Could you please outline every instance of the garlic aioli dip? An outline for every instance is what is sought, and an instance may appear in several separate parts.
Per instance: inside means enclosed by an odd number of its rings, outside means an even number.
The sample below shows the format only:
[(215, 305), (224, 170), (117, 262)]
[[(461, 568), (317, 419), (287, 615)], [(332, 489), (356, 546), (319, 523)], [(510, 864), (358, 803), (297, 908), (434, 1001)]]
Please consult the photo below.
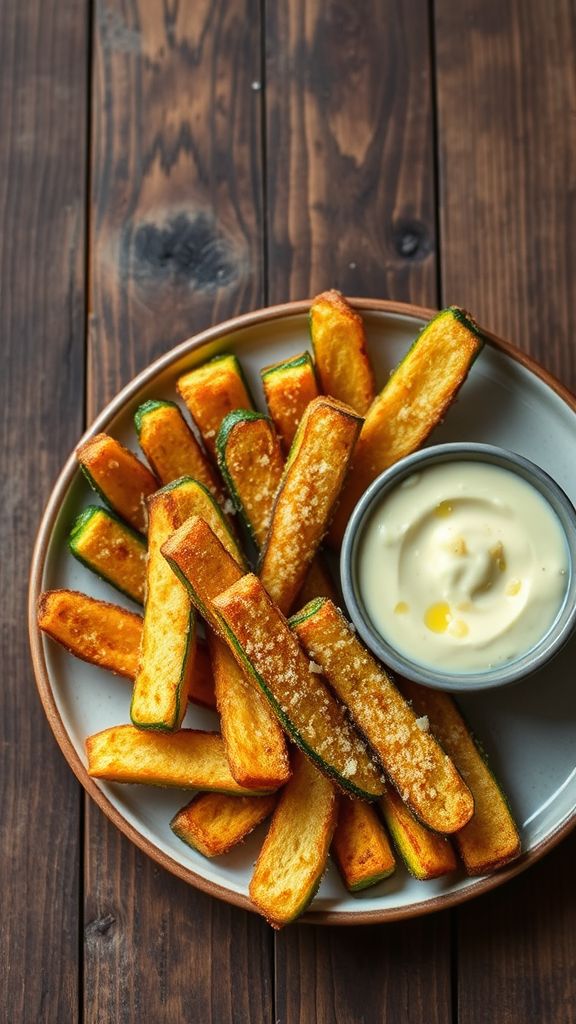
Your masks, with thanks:
[(373, 625), (386, 641), (411, 660), (450, 672), (474, 673), (507, 663), (527, 652), (544, 636), (562, 607), (569, 579), (569, 556), (565, 534), (556, 513), (536, 489), (511, 471), (489, 463), (463, 460), (439, 463), (417, 471), (393, 488), (375, 507), (362, 534), (358, 555), (358, 583), (367, 612)]

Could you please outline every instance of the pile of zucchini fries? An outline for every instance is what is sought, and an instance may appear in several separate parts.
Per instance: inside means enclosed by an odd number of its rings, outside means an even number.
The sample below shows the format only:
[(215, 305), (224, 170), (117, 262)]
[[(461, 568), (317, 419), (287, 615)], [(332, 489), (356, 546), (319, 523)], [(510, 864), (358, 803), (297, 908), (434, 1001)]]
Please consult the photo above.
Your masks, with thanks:
[[(395, 871), (394, 847), (415, 877), (430, 880), (458, 869), (457, 853), (469, 874), (486, 874), (519, 855), (519, 835), (505, 800), (451, 697), (394, 680), (360, 642), (338, 607), (332, 580), (318, 548), (324, 539), (337, 549), (354, 503), (379, 472), (420, 446), (448, 410), (483, 342), (472, 318), (454, 306), (440, 312), (422, 331), (381, 392), (376, 393), (362, 319), (337, 291), (320, 294), (309, 311), (314, 360), (308, 352), (261, 370), (268, 415), (255, 411), (237, 357), (224, 354), (184, 374), (176, 387), (195, 424), (192, 430), (176, 402), (149, 399), (135, 413), (137, 437), (150, 469), (112, 437), (99, 433), (78, 448), (79, 465), (106, 505), (89, 505), (74, 524), (69, 543), (73, 556), (144, 609), (144, 616), (73, 591), (51, 590), (40, 596), (39, 627), (78, 657), (133, 680), (130, 721), (87, 738), (88, 773), (97, 779), (199, 790), (170, 823), (175, 835), (207, 857), (224, 854), (271, 815), (250, 886), (252, 903), (277, 928), (295, 919), (315, 895), (331, 852), (348, 890), (358, 892)], [(189, 701), (219, 711), (220, 734), (181, 727)], [(251, 572), (243, 547), (257, 553)]]

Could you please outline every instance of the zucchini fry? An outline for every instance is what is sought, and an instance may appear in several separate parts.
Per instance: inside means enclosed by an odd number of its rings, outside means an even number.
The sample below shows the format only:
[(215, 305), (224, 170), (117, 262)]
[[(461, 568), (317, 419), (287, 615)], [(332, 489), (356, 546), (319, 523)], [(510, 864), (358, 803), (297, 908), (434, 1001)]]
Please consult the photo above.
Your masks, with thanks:
[(403, 681), (402, 688), (411, 701), (417, 714), (427, 717), (432, 731), (454, 762), (474, 796), (475, 808), (473, 817), (454, 838), (468, 875), (482, 875), (492, 872), (519, 856), (521, 849), (520, 836), (504, 795), (466, 725), (456, 705), (448, 694), (426, 689), (408, 681)]
[(345, 402), (361, 415), (366, 413), (375, 396), (374, 376), (367, 352), (364, 326), (362, 318), (348, 303), (340, 292), (333, 290), (318, 295), (313, 301), (310, 311), (310, 330), (318, 374), (324, 393)]
[(144, 603), (146, 566), (146, 543), (141, 534), (130, 527), (113, 512), (100, 506), (92, 505), (84, 509), (74, 523), (69, 539), (69, 548), (74, 557), (102, 579), (139, 604)]
[(409, 807), (425, 825), (440, 833), (450, 833), (461, 829), (471, 817), (474, 807), (472, 795), (450, 760), (429, 731), (424, 731), (416, 715), (392, 682), (381, 665), (373, 658), (351, 630), (342, 614), (331, 602), (321, 599), (312, 603), (291, 620), (292, 628), (311, 659), (318, 664), (338, 696), (348, 707), (356, 724), (378, 755), (386, 772)]
[(77, 658), (106, 669), (118, 675), (133, 678), (137, 669), (139, 645), (142, 631), (142, 619), (140, 615), (81, 593), (68, 590), (54, 590), (41, 593), (38, 603), (38, 624), (40, 629), (59, 643)]
[(130, 725), (118, 725), (104, 730), (87, 738), (86, 745), (88, 772), (91, 777), (122, 783), (136, 783), (186, 789), (198, 789), (232, 794), (249, 794), (253, 792), (239, 785), (232, 777), (226, 758), (222, 739), (219, 734), (183, 728), (172, 735), (139, 730)]
[(301, 914), (313, 898), (320, 884), (326, 865), (329, 848), (336, 822), (337, 805), (335, 788), (303, 755), (295, 750), (293, 759), (292, 776), (281, 795), (255, 867), (249, 890), (251, 899), (257, 908), (274, 928), (279, 928), (291, 922)]
[[(131, 680), (135, 678), (138, 668), (143, 622), (142, 617), (119, 606), (98, 600), (81, 593), (67, 590), (43, 592), (38, 601), (38, 625), (45, 633), (58, 642), (71, 654), (78, 658)], [(199, 642), (196, 649), (194, 668), (189, 693), (189, 702), (211, 709), (216, 708), (213, 677), (210, 659), (206, 645)]]
[(235, 779), (244, 786), (256, 789), (276, 789), (289, 779), (289, 764), (285, 741), (280, 727), (271, 709), (237, 662), (224, 642), (213, 631), (209, 630), (208, 638), (215, 688), (216, 705), (221, 717), (221, 728), (230, 769)]
[(396, 848), (410, 873), (419, 880), (428, 880), (441, 877), (456, 870), (458, 866), (456, 856), (450, 841), (446, 837), (430, 831), (415, 818), (393, 787), (388, 787), (379, 802), (379, 806)]
[(216, 460), (216, 437), (222, 421), (227, 414), (235, 409), (250, 409), (253, 404), (239, 363), (235, 355), (223, 354), (181, 376), (177, 383), (177, 389), (197, 425), (205, 445), (211, 456)]
[(221, 424), (216, 441), (218, 464), (233, 503), (258, 550), (262, 548), (268, 532), (274, 499), (282, 478), (284, 462), (278, 439), (271, 421), (261, 414), (251, 410), (239, 409), (228, 414)]
[(192, 516), (162, 545), (162, 553), (172, 570), (187, 590), (191, 600), (198, 611), (215, 632), (219, 633), (221, 627), (212, 607), (213, 598), (238, 580), (242, 578), (243, 571), (238, 562), (231, 553), (226, 542), (222, 537), (217, 535), (211, 524), (198, 516)]
[(145, 533), (147, 528), (145, 500), (158, 489), (158, 482), (152, 474), (137, 458), (134, 454), (109, 435), (102, 433), (90, 438), (79, 447), (76, 453), (83, 472), (92, 487), (112, 509), (138, 531)]
[[(275, 497), (281, 482), (284, 468), (284, 460), (277, 435), (269, 419), (254, 411), (236, 410), (224, 418), (217, 439), (218, 463), (234, 505), (242, 518), (259, 552), (265, 542), (269, 529)], [(330, 576), (320, 556), (316, 556), (310, 565), (298, 598), (302, 604), (312, 597), (323, 596), (335, 598), (335, 591)]]
[(167, 484), (183, 476), (188, 476), (198, 480), (218, 499), (222, 499), (222, 490), (213, 467), (202, 450), (192, 431), (186, 422), (180, 408), (174, 402), (161, 400), (148, 400), (137, 409), (134, 419), (140, 445), (154, 472), (163, 485)]
[[(275, 789), (289, 778), (289, 765), (284, 737), (272, 711), (258, 689), (254, 687), (229, 652), (219, 636), (209, 633), (209, 643), (214, 676), (217, 707), (221, 715), (221, 726), (231, 770), (241, 784)], [(242, 576), (242, 571), (229, 546), (225, 547), (204, 519), (192, 516), (163, 546), (164, 557), (188, 592), (192, 602), (216, 634), (220, 632), (219, 622), (212, 609), (212, 597)]]
[(288, 453), (300, 422), (309, 403), (319, 395), (319, 391), (313, 362), (309, 353), (306, 351), (289, 359), (261, 369), (261, 378), (268, 411), (280, 438), (284, 451)]
[(330, 398), (319, 397), (309, 405), (292, 446), (283, 477), (275, 499), (267, 542), (262, 554), (260, 576), (265, 587), (282, 612), (289, 611), (303, 583), (307, 570), (326, 531), (342, 486), (350, 459), (363, 421), (351, 409)]
[(396, 862), (385, 831), (381, 822), (372, 806), (363, 802), (340, 797), (339, 802), (338, 821), (332, 842), (331, 853), (347, 889), (352, 892), (357, 892), (376, 884), (391, 875), (395, 871)]
[[(184, 714), (194, 668), (195, 638), (195, 618), (186, 589), (175, 579), (161, 552), (162, 543), (191, 515), (201, 513), (214, 518), (216, 528), (224, 532), (226, 528), (213, 498), (201, 483), (190, 478), (181, 478), (158, 491), (149, 501), (149, 556), (147, 566), (147, 593), (139, 669), (134, 684), (131, 708), (131, 720), (138, 728), (170, 731), (179, 728)], [(237, 556), (241, 558), (240, 552), (226, 532)]]
[(220, 619), (223, 634), (242, 667), (261, 688), (288, 734), (322, 771), (334, 780), (346, 791), (369, 800), (381, 795), (383, 788), (379, 772), (369, 751), (350, 723), (343, 708), (333, 696), (321, 675), (317, 674), (279, 611), (274, 605), (262, 584), (254, 575), (248, 574), (213, 599), (212, 607)]
[(189, 846), (207, 857), (222, 856), (239, 843), (271, 814), (276, 804), (277, 799), (275, 795), (261, 796), (229, 796), (218, 793), (198, 793), (186, 806), (179, 810), (170, 823), (170, 827), (176, 836)]
[(351, 512), (364, 491), (379, 474), (394, 463), (419, 448), (442, 419), (455, 398), (483, 344), (483, 337), (474, 321), (458, 307), (450, 307), (437, 314), (424, 328), (369, 409), (354, 454), (353, 462), (330, 535), (331, 543), (340, 544)]

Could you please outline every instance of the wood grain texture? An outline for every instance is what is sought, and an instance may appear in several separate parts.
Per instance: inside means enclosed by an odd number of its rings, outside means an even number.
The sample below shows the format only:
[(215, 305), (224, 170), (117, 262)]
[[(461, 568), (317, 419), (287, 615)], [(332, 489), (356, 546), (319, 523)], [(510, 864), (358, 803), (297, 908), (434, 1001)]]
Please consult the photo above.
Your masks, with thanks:
[[(99, 0), (96, 4), (92, 137), (91, 321), (87, 402), (90, 417), (140, 368), (178, 341), (212, 323), (263, 303), (262, 270), (260, 93), (251, 87), (260, 74), (260, 11), (254, 0), (200, 0), (194, 3), (167, 4), (159, 0)], [(87, 1024), (106, 1022), (245, 1021), (271, 1021), (272, 936), (260, 919), (211, 899), (162, 871), (124, 839), (92, 804), (87, 809), (85, 881), (84, 1014)]]
[[(428, 4), (411, 0), (398, 3), (364, 0), (358, 3), (282, 0), (267, 5), (266, 38), (266, 137), (269, 301), (301, 298), (335, 285), (348, 294), (390, 297), (432, 305), (436, 303), (434, 180)], [(380, 928), (333, 929), (293, 926), (276, 936), (276, 1013), (282, 1024), (333, 1024), (371, 1024), (378, 1021), (445, 1022), (451, 1018), (451, 952), (449, 914)]]
[(435, 302), (435, 231), (434, 176), (428, 3), (423, 0), (360, 0), (354, 5), (342, 0), (278, 0), (267, 5), (266, 38), (267, 169), (269, 301), (302, 298), (333, 286), (349, 294), (418, 302)]
[(480, 1006), (485, 1019), (503, 1024), (531, 1024), (537, 1020), (551, 1024), (574, 1024), (576, 1017), (576, 890), (574, 883), (574, 867), (576, 852), (576, 835), (572, 834), (542, 862), (501, 889), (489, 894), (459, 910), (458, 1002), (458, 1024), (478, 1024)]
[(395, 1021), (404, 1024), (447, 1024), (451, 1019), (449, 916), (443, 913), (426, 920), (356, 928), (321, 928), (297, 926), (279, 937), (285, 939), (276, 967), (277, 1019), (285, 1024), (388, 1024)]
[(0, 640), (2, 674), (0, 726), (2, 827), (0, 831), (0, 876), (2, 880), (0, 1019), (8, 1021), (76, 1021), (78, 1012), (78, 945), (79, 789), (52, 737), (35, 690), (27, 639), (26, 586), (31, 550), (41, 508), (48, 496), (52, 482), (82, 427), (81, 393), (84, 357), (84, 274), (87, 39), (85, 4), (70, 0), (48, 1), (41, 6), (28, 0), (7, 0), (0, 5), (0, 340), (3, 361), (0, 382), (1, 564), (4, 596)]
[(557, 0), (552, 5), (538, 0), (516, 0), (503, 4), (495, 0), (466, 0), (456, 5), (448, 0), (436, 0), (436, 23), (443, 300), (459, 303), (474, 311), (490, 328), (529, 352), (576, 390), (576, 316), (573, 294), (576, 265), (576, 204), (574, 200), (576, 153), (574, 114), (576, 99), (576, 10), (571, 0)]
[[(2, 505), (0, 528), (3, 580), (25, 581), (34, 530), (53, 478), (82, 429), (84, 303), (87, 37), (91, 6), (95, 14), (92, 117), (88, 418), (140, 368), (175, 342), (212, 322), (265, 302), (264, 237), (271, 301), (295, 298), (335, 285), (346, 291), (437, 304), (430, 6), (422, 0), (280, 1), (265, 4), (266, 74), (261, 73), (261, 4), (252, 0), (60, 0), (5, 0), (0, 5), (0, 337), (4, 359), (0, 382)], [(292, 926), (273, 939), (264, 922), (187, 887), (142, 855), (90, 803), (86, 812), (84, 921), (78, 916), (80, 804), (78, 789), (48, 730), (33, 688), (25, 628), (24, 586), (9, 587), (0, 632), (3, 674), (0, 862), (3, 880), (1, 1019), (29, 1022), (78, 1021), (79, 989), (85, 985), (81, 1016), (88, 1024), (184, 1021), (368, 1024), (380, 1021), (474, 1024), (484, 1019), (504, 1024), (576, 1024), (576, 889), (573, 884), (574, 836), (523, 877), (456, 912), (387, 926), (345, 929)], [(570, 291), (574, 279), (575, 15), (571, 1), (434, 1), (437, 70), (443, 299), (467, 304), (485, 324), (523, 346), (576, 389), (575, 323)], [(450, 975), (451, 922), (458, 920), (456, 978)], [(84, 960), (79, 964), (79, 930), (83, 922)]]
[(144, 365), (183, 339), (234, 314), (262, 304), (262, 285), (260, 92), (251, 87), (260, 78), (260, 21), (258, 0), (199, 0), (193, 3), (168, 4), (158, 0), (97, 0), (94, 43), (91, 271), (90, 378), (89, 417)]
[(88, 806), (85, 870), (87, 883), (84, 934), (87, 965), (84, 994), (84, 1021), (89, 1024), (148, 1021), (169, 1024), (176, 1022), (201, 1022), (205, 1024), (264, 1022), (272, 1019), (272, 946), (260, 918), (204, 895), (162, 870), (121, 835), (93, 803)]
[[(551, 5), (535, 0), (500, 4), (493, 0), (466, 0), (458, 5), (436, 0), (437, 77), (443, 301), (465, 304), (482, 323), (527, 350), (570, 387), (576, 388), (576, 353), (573, 287), (576, 264), (574, 182), (576, 135), (574, 131), (576, 23), (575, 6), (566, 0)], [(574, 881), (574, 837), (526, 875), (458, 911), (458, 1024), (476, 1024), (480, 1005), (484, 1019), (510, 1024), (526, 1024), (535, 1020), (566, 1024), (576, 1021), (575, 975), (576, 957), (576, 909)]]

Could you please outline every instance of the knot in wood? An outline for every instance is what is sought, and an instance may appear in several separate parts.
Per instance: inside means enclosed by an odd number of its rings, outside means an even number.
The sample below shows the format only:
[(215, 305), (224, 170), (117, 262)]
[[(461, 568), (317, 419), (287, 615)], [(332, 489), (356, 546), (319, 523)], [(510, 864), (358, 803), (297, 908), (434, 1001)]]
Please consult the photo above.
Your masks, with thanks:
[(214, 219), (203, 211), (191, 217), (188, 213), (182, 212), (173, 217), (162, 226), (150, 222), (141, 224), (134, 232), (135, 273), (137, 277), (149, 276), (164, 277), (168, 276), (194, 284), (201, 289), (212, 290), (227, 285), (237, 276), (236, 263), (228, 241), (220, 235)]
[(110, 913), (90, 921), (85, 927), (85, 933), (87, 938), (91, 936), (95, 937), (106, 934), (115, 922), (115, 917)]
[(403, 258), (412, 260), (424, 258), (430, 251), (431, 246), (428, 232), (424, 224), (415, 220), (400, 220), (393, 225), (393, 239), (396, 252)]

